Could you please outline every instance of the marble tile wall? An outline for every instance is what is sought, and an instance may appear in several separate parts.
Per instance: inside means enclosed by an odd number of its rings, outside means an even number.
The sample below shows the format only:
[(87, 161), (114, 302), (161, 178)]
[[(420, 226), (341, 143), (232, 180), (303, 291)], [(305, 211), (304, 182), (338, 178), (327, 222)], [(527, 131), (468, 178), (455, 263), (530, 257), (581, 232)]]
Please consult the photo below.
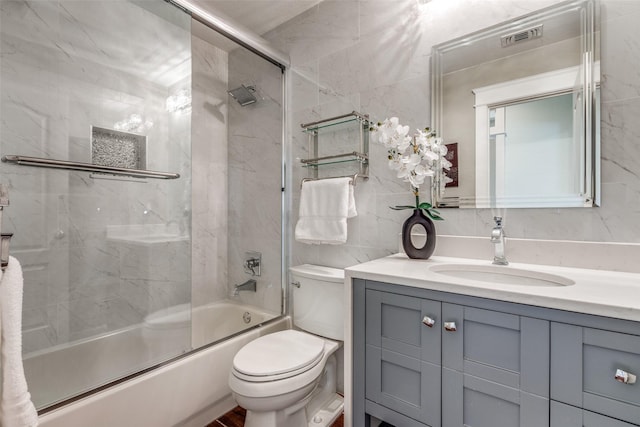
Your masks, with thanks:
[[(292, 189), (293, 193), (292, 224), (297, 220), (300, 178), (307, 176), (295, 159), (307, 156), (307, 138), (298, 131), (299, 124), (357, 109), (377, 119), (397, 115), (404, 124), (421, 128), (430, 124), (430, 50), (433, 45), (559, 2), (559, 0), (434, 0), (422, 6), (416, 0), (324, 0), (319, 4), (263, 36), (291, 56), (292, 72), (290, 112)], [(503, 212), (509, 236), (518, 238), (604, 242), (640, 242), (640, 143), (640, 123), (636, 119), (640, 111), (640, 41), (635, 32), (635, 24), (640, 18), (640, 3), (633, 0), (601, 0), (602, 137), (602, 207), (590, 209), (513, 209)], [(371, 144), (371, 180), (356, 187), (358, 217), (349, 220), (349, 238), (344, 246), (312, 246), (294, 242), (291, 251), (293, 264), (311, 262), (338, 267), (347, 266), (397, 252), (399, 231), (407, 213), (390, 210), (389, 206), (411, 202), (411, 196), (405, 184), (399, 181), (387, 167), (384, 147)], [(489, 236), (494, 213), (491, 209), (453, 210), (442, 211), (446, 220), (435, 224), (439, 234), (462, 236)]]

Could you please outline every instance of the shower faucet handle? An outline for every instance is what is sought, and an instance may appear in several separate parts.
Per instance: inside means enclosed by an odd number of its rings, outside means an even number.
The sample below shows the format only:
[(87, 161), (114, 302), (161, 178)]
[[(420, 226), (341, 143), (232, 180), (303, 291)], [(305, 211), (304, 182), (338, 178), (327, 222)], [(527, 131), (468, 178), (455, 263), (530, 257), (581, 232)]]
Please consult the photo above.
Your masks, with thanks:
[(245, 253), (245, 260), (243, 264), (244, 269), (246, 273), (251, 274), (251, 276), (261, 276), (261, 253), (252, 251), (250, 251)]

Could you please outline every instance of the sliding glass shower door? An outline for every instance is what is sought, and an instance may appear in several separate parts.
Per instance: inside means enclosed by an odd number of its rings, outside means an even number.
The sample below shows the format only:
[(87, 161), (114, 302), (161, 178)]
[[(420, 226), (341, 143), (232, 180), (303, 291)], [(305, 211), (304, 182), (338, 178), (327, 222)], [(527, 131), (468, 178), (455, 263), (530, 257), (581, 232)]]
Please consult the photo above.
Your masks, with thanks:
[[(0, 154), (8, 160), (24, 157), (37, 158), (28, 165), (12, 162), (0, 162), (0, 182), (9, 187), (10, 206), (4, 210), (2, 231), (14, 233), (10, 251), (21, 263), (24, 271), (23, 348), (26, 375), (36, 406), (45, 406), (188, 351), (192, 347), (188, 309), (177, 332), (158, 341), (154, 327), (141, 328), (150, 313), (191, 302), (191, 155), (190, 110), (183, 96), (191, 89), (191, 17), (164, 1), (4, 1), (0, 2)], [(53, 159), (82, 165), (91, 164), (120, 169), (125, 173), (55, 169), (32, 165)], [(177, 179), (160, 179), (126, 172), (130, 170), (151, 170), (180, 175)]]
[[(4, 210), (2, 231), (14, 233), (10, 253), (20, 261), (24, 270), (23, 357), (29, 389), (37, 407), (43, 409), (233, 336), (283, 315), (283, 169), (284, 68), (195, 20), (183, 10), (164, 0), (1, 0), (0, 5), (0, 157), (0, 182), (9, 188), (10, 206)], [(236, 286), (255, 281), (255, 291)]]

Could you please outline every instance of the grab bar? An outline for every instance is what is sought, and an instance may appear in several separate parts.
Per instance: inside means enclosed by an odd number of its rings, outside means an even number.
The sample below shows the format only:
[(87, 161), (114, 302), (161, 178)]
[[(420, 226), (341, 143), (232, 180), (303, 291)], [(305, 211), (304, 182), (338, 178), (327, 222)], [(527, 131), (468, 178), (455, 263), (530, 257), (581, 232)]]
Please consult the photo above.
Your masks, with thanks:
[(14, 155), (6, 155), (1, 158), (2, 162), (11, 163), (19, 165), (59, 169), (101, 173), (124, 176), (144, 178), (167, 179), (176, 179), (181, 176), (177, 173), (172, 173), (124, 168), (98, 165), (87, 163), (75, 162), (60, 160)]

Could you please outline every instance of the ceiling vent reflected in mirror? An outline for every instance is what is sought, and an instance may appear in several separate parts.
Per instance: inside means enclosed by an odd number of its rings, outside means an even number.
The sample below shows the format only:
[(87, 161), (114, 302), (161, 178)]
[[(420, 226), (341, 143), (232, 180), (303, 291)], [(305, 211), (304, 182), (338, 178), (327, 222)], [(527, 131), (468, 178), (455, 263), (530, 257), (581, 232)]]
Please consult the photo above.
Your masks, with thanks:
[(543, 33), (543, 24), (532, 28), (507, 35), (501, 37), (501, 43), (502, 47), (506, 47), (511, 46), (515, 44), (524, 42), (542, 37)]

